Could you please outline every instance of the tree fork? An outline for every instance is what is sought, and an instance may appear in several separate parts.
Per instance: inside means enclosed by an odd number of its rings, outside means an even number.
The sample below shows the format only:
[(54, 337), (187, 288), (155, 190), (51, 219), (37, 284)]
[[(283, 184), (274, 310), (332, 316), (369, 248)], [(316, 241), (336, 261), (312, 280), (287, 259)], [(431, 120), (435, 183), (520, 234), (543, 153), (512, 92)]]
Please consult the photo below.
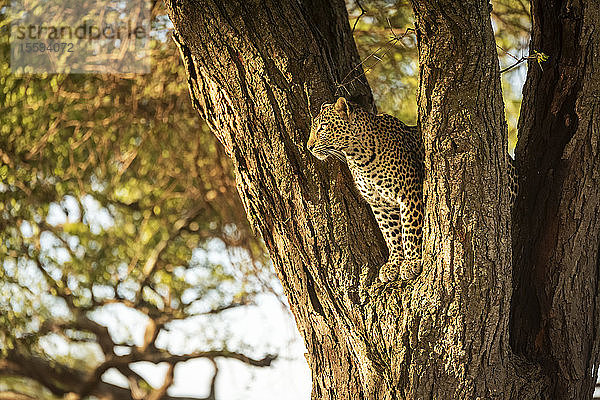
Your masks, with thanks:
[(323, 163), (310, 156), (305, 147), (311, 119), (322, 103), (344, 93), (367, 108), (373, 107), (370, 89), (364, 80), (352, 80), (353, 85), (342, 85), (348, 73), (362, 74), (343, 1), (165, 1), (176, 31), (175, 36), (187, 67), (192, 101), (232, 158), (238, 188), (250, 222), (265, 241), (308, 350), (307, 359), (313, 375), (313, 399), (475, 399), (545, 399), (548, 382), (533, 358), (513, 355), (509, 345), (509, 320), (512, 290), (511, 216), (508, 208), (506, 134), (497, 57), (487, 1), (411, 1), (415, 13), (420, 62), (419, 121), (426, 149), (427, 180), (425, 186), (426, 207), (423, 274), (411, 283), (376, 284), (377, 269), (385, 260), (386, 248), (369, 208), (356, 191), (346, 167), (335, 161)]

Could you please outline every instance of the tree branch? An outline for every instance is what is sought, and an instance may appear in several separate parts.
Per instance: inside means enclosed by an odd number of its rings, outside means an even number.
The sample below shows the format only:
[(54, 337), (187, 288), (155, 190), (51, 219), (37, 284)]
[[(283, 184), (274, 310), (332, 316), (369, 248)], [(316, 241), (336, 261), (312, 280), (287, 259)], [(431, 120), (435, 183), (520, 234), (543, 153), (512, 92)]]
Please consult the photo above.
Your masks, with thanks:
[[(91, 394), (109, 400), (131, 400), (133, 391), (102, 381), (101, 377), (106, 370), (114, 367), (127, 377), (132, 376), (139, 380), (145, 381), (142, 377), (129, 368), (130, 363), (141, 361), (149, 361), (157, 364), (163, 362), (169, 363), (171, 372), (167, 374), (164, 384), (155, 393), (163, 393), (155, 399), (166, 400), (215, 400), (215, 385), (218, 369), (215, 359), (219, 357), (236, 359), (249, 365), (260, 367), (269, 366), (276, 356), (268, 355), (261, 359), (254, 359), (243, 354), (224, 350), (216, 351), (198, 352), (179, 356), (171, 354), (165, 351), (156, 351), (152, 354), (134, 354), (115, 358), (102, 364), (94, 370), (91, 377), (83, 371), (76, 370), (54, 361), (52, 363), (39, 357), (19, 353), (15, 351), (10, 352), (7, 358), (0, 361), (0, 376), (16, 376), (31, 379), (40, 383), (56, 396), (63, 396), (71, 392), (81, 398)], [(214, 374), (211, 380), (210, 393), (207, 398), (169, 396), (165, 392), (172, 383), (174, 368), (177, 363), (197, 358), (208, 358), (214, 366)]]
[(4, 391), (0, 392), (0, 400), (36, 400), (35, 398), (25, 394), (17, 392), (11, 391)]
[(163, 350), (157, 349), (150, 347), (146, 352), (142, 352), (135, 350), (130, 354), (119, 356), (109, 357), (105, 362), (101, 363), (87, 379), (80, 392), (81, 397), (91, 394), (95, 386), (101, 381), (101, 377), (108, 369), (143, 361), (151, 362), (156, 364), (164, 362), (175, 365), (180, 362), (184, 362), (193, 359), (204, 358), (213, 359), (218, 357), (235, 359), (249, 365), (257, 367), (263, 367), (270, 366), (271, 362), (276, 359), (277, 355), (267, 355), (261, 359), (255, 359), (240, 353), (223, 350), (217, 350), (202, 352), (198, 352), (182, 355), (173, 355)]

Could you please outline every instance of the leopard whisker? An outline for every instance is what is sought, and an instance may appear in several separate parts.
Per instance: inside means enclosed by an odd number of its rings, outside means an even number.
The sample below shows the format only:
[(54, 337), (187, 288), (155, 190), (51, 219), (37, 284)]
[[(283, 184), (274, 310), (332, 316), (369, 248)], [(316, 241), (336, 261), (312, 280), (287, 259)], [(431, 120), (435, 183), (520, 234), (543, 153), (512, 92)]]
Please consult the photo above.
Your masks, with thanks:
[(336, 158), (341, 161), (345, 163), (346, 161), (345, 155), (341, 151), (337, 150), (331, 150), (330, 153), (331, 154)]

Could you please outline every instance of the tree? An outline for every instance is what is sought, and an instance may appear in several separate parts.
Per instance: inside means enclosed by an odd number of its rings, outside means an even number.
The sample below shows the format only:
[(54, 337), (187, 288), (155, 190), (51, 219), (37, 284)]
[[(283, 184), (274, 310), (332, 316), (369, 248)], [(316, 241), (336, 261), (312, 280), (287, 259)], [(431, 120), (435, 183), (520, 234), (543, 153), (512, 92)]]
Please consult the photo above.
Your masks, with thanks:
[(541, 1), (533, 1), (533, 37), (530, 49), (548, 54), (551, 63), (542, 70), (530, 63), (520, 126), (522, 138), (517, 150), (521, 189), (513, 221), (514, 243), (511, 247), (511, 214), (508, 203), (507, 134), (497, 53), (487, 1), (412, 1), (419, 54), (418, 124), (426, 147), (424, 271), (413, 283), (376, 284), (377, 268), (384, 262), (386, 249), (369, 209), (356, 193), (346, 168), (338, 162), (321, 163), (309, 156), (305, 146), (311, 119), (323, 101), (331, 101), (342, 89), (350, 99), (372, 109), (371, 92), (363, 76), (343, 1), (256, 2), (208, 0), (189, 2), (166, 1), (187, 70), (193, 103), (231, 156), (239, 191), (252, 227), (263, 236), (308, 349), (307, 359), (313, 373), (313, 398), (369, 399), (436, 398), (561, 399), (590, 397), (598, 364), (597, 293), (600, 239), (598, 177), (600, 169), (597, 83), (600, 34), (592, 27), (600, 15), (596, 2), (558, 1), (543, 7)]
[(600, 35), (593, 28), (600, 17), (600, 5), (596, 2), (557, 2), (550, 5), (539, 1), (532, 1), (532, 10), (534, 17), (531, 47), (550, 55), (542, 70), (533, 65), (529, 67), (519, 125), (519, 139), (517, 157), (521, 185), (524, 189), (517, 202), (513, 225), (514, 279), (511, 328), (511, 344), (515, 350), (538, 362), (550, 377), (552, 398), (583, 398), (590, 397), (599, 363), (598, 272), (600, 265), (600, 160), (599, 143), (600, 100), (598, 89), (600, 82)]
[[(216, 377), (218, 359), (229, 358), (256, 366), (269, 366), (274, 356), (227, 345), (227, 326), (212, 335), (208, 329), (197, 327), (197, 348), (178, 353), (168, 347), (168, 335), (183, 321), (194, 316), (199, 325), (211, 326), (224, 310), (251, 305), (256, 295), (270, 289), (268, 279), (270, 272), (259, 241), (251, 233), (235, 190), (232, 173), (216, 140), (197, 117), (188, 100), (183, 66), (172, 41), (153, 41), (154, 68), (151, 74), (124, 78), (106, 75), (64, 75), (35, 76), (10, 74), (8, 36), (5, 29), (0, 36), (2, 90), (0, 107), (0, 376), (2, 389), (12, 388), (14, 392), (0, 393), (0, 398), (84, 398), (92, 395), (101, 399), (175, 399), (167, 394), (176, 364), (198, 358), (212, 360)], [(162, 385), (153, 389), (134, 367), (139, 361), (169, 365)], [(129, 380), (128, 389), (102, 381), (102, 374), (113, 367)], [(202, 255), (217, 246), (239, 268), (235, 270)], [(146, 333), (142, 342), (127, 333), (133, 319)], [(125, 314), (118, 329), (106, 322), (107, 315)], [(3, 7), (1, 25), (7, 26)], [(214, 377), (209, 391), (214, 397)]]

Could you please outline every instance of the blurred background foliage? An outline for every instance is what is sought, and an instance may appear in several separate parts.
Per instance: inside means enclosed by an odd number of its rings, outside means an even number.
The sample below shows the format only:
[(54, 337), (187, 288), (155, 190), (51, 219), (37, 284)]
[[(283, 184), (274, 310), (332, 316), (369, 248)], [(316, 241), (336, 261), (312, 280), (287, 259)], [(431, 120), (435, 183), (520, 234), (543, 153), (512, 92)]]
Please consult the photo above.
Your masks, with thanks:
[[(127, 355), (155, 346), (158, 333), (170, 331), (172, 322), (199, 315), (208, 320), (198, 326), (213, 326), (220, 310), (249, 305), (258, 293), (274, 292), (272, 273), (262, 245), (249, 229), (226, 156), (221, 147), (192, 108), (187, 89), (187, 79), (177, 51), (168, 34), (169, 24), (160, 2), (155, 6), (153, 27), (158, 39), (152, 41), (152, 73), (145, 75), (15, 75), (10, 72), (10, 50), (7, 13), (2, 13), (0, 76), (1, 83), (0, 104), (0, 345), (3, 357), (25, 368), (33, 356), (46, 361), (48, 385), (56, 396), (73, 391), (76, 385), (58, 381), (57, 364), (90, 374), (113, 354), (113, 344), (103, 344), (101, 340), (112, 340)], [(126, 332), (118, 338), (106, 337), (93, 315), (102, 312), (125, 313), (124, 308), (143, 314), (149, 337), (139, 344)], [(227, 349), (227, 331), (205, 332), (205, 346), (196, 351)]]
[[(231, 357), (255, 366), (269, 365), (271, 357), (243, 347), (232, 348), (226, 323), (213, 330), (223, 310), (248, 306), (260, 293), (271, 293), (283, 300), (263, 247), (248, 227), (225, 152), (190, 105), (185, 72), (169, 33), (170, 24), (160, 2), (153, 7), (152, 73), (145, 75), (11, 75), (7, 3), (0, 4), (0, 327), (0, 388), (26, 393), (33, 398), (52, 398), (74, 392), (88, 394), (110, 393), (123, 398), (145, 398), (164, 389), (152, 387), (128, 366), (135, 361), (178, 363), (169, 350), (168, 332), (177, 328), (176, 322), (197, 316), (200, 341), (186, 356), (214, 359)], [(411, 124), (416, 122), (416, 93), (418, 86), (418, 62), (411, 10), (408, 1), (348, 0), (347, 5), (356, 41), (380, 112), (392, 114)], [(528, 4), (521, 0), (494, 0), (492, 14), (501, 67), (510, 66), (527, 51), (530, 22)], [(502, 75), (510, 148), (514, 148), (525, 62)], [(113, 359), (122, 361), (114, 365), (129, 380), (130, 387), (124, 392), (103, 382), (99, 374)], [(140, 341), (126, 328), (127, 318), (144, 324), (145, 338)], [(47, 369), (45, 374), (26, 373), (28, 364)]]

